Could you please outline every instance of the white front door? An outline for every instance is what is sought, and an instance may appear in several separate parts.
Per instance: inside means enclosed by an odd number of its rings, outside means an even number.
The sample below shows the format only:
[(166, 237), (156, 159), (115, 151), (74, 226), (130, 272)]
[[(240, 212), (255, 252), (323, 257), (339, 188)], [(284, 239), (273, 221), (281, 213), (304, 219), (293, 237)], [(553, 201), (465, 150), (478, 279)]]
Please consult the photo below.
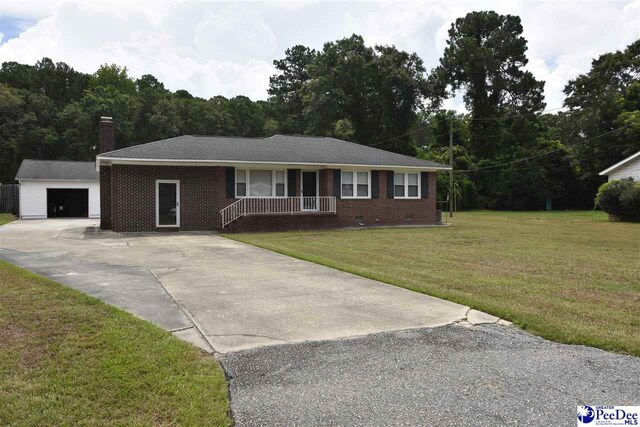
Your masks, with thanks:
[(180, 227), (180, 181), (176, 180), (156, 180), (156, 227)]

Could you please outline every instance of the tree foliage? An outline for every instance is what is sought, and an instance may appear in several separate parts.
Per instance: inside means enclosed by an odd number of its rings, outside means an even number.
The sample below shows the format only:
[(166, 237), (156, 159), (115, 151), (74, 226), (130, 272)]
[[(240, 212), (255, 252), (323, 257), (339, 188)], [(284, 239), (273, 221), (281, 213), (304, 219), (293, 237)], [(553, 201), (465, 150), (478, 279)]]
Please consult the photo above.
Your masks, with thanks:
[[(464, 89), (464, 101), (474, 120), (471, 124), (471, 152), (480, 158), (493, 158), (502, 144), (510, 143), (495, 137), (502, 135), (505, 127), (501, 122), (493, 119), (516, 114), (529, 114), (541, 111), (544, 107), (543, 96), (544, 82), (537, 81), (529, 71), (523, 70), (528, 61), (526, 57), (527, 42), (522, 35), (523, 30), (519, 16), (500, 15), (492, 11), (483, 11), (470, 13), (454, 22), (449, 30), (447, 44), (439, 65), (431, 74), (431, 82), (436, 91), (434, 95), (438, 98), (454, 95), (460, 89)], [(512, 127), (511, 132), (528, 130), (529, 126), (525, 119), (506, 124)]]
[[(542, 209), (551, 201), (555, 208), (588, 208), (593, 206), (593, 196), (603, 180), (597, 173), (640, 149), (640, 40), (622, 51), (607, 53), (594, 60), (590, 71), (569, 82), (565, 88), (567, 112), (544, 113), (543, 84), (525, 69), (527, 44), (519, 17), (486, 11), (473, 12), (456, 20), (449, 29), (447, 46), (436, 69), (427, 71), (418, 55), (390, 46), (369, 46), (359, 34), (329, 42), (318, 51), (298, 44), (286, 50), (284, 57), (274, 61), (276, 73), (270, 78), (267, 101), (253, 101), (244, 96), (200, 98), (184, 90), (170, 91), (155, 77), (148, 74), (132, 79), (125, 66), (105, 64), (92, 74), (81, 73), (64, 63), (44, 58), (33, 65), (5, 62), (0, 69), (0, 182), (11, 183), (22, 158), (88, 160), (95, 158), (99, 116), (108, 115), (115, 119), (116, 148), (187, 134), (264, 137), (278, 133), (325, 135), (444, 163), (449, 163), (449, 126), (453, 124), (455, 184), (454, 193), (459, 208)], [(462, 91), (468, 113), (462, 114), (440, 109), (444, 100)], [(449, 191), (447, 174), (438, 174), (437, 200), (445, 200)]]
[(115, 127), (116, 147), (120, 148), (184, 134), (204, 134), (240, 136), (264, 136), (267, 131), (276, 132), (280, 126), (265, 126), (273, 117), (273, 107), (264, 101), (254, 102), (243, 95), (229, 99), (218, 96), (207, 100), (195, 97), (182, 89), (174, 93), (165, 88), (164, 84), (151, 75), (144, 75), (137, 79), (130, 78), (126, 68), (115, 65), (103, 65), (92, 75), (77, 72), (66, 64), (45, 58), (32, 66), (5, 61), (0, 70), (0, 182), (11, 183), (22, 158), (48, 159), (89, 160), (95, 158), (98, 135), (98, 123), (101, 116), (114, 117)]
[(564, 90), (566, 95), (565, 104), (569, 109), (562, 124), (563, 138), (571, 141), (572, 162), (576, 168), (578, 177), (591, 194), (601, 181), (599, 172), (640, 150), (640, 40), (629, 45), (625, 50), (607, 53), (594, 60), (590, 71), (569, 82)]
[[(366, 145), (372, 145), (406, 132), (415, 122), (424, 98), (428, 95), (426, 88), (425, 69), (421, 59), (415, 54), (410, 54), (391, 46), (368, 47), (361, 36), (354, 35), (327, 44), (318, 52), (303, 46), (295, 46), (285, 52), (285, 59), (273, 61), (280, 74), (271, 78), (269, 91), (273, 104), (287, 111), (288, 119), (283, 122), (286, 128), (301, 134), (330, 135), (348, 139)], [(409, 138), (396, 138), (392, 142), (379, 144), (380, 148), (411, 154), (416, 151)]]
[(304, 134), (306, 130), (305, 119), (303, 112), (302, 87), (309, 79), (309, 65), (317, 55), (317, 51), (301, 45), (297, 45), (285, 50), (285, 58), (272, 61), (278, 73), (270, 77), (269, 94), (273, 99), (276, 109), (277, 115), (284, 133)]

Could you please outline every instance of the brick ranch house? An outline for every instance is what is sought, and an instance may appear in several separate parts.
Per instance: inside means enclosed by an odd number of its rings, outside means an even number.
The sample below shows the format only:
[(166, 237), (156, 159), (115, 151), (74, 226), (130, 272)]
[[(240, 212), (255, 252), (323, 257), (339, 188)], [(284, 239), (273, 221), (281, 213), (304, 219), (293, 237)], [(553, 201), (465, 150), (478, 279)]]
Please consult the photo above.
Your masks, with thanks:
[(114, 125), (110, 118), (102, 117), (100, 124), (99, 155), (95, 159), (100, 181), (101, 228), (121, 232), (133, 232), (171, 230), (223, 230), (233, 232), (332, 228), (383, 225), (431, 225), (436, 223), (435, 175), (437, 171), (450, 169), (444, 165), (328, 137), (288, 136), (277, 135), (267, 138), (216, 137), (208, 136), (182, 136), (115, 150)]

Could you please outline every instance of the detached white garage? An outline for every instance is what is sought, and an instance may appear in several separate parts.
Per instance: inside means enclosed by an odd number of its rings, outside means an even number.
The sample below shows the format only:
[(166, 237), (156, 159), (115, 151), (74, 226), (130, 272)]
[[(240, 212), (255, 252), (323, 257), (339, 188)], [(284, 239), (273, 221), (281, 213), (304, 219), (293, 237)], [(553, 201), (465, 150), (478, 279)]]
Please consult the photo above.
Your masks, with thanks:
[(640, 181), (640, 151), (627, 158), (599, 173), (600, 176), (607, 175), (608, 177), (608, 181), (632, 178), (636, 181)]
[(98, 175), (94, 162), (32, 160), (24, 159), (15, 178), (20, 183), (20, 218), (26, 219), (49, 218), (66, 218), (79, 217), (100, 218), (100, 196)]

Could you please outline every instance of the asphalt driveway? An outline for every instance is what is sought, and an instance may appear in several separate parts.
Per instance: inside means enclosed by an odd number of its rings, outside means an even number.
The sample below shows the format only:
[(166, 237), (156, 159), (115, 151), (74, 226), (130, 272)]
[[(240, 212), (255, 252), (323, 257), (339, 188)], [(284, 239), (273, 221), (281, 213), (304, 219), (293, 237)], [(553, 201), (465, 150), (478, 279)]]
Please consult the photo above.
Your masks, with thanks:
[(480, 325), (472, 327), (449, 325), (441, 327), (382, 333), (351, 339), (265, 347), (224, 355), (223, 363), (230, 379), (233, 414), (237, 426), (497, 426), (518, 425), (575, 426), (577, 405), (640, 405), (640, 358), (612, 354), (598, 349), (554, 343), (528, 334), (516, 328), (497, 325)]

